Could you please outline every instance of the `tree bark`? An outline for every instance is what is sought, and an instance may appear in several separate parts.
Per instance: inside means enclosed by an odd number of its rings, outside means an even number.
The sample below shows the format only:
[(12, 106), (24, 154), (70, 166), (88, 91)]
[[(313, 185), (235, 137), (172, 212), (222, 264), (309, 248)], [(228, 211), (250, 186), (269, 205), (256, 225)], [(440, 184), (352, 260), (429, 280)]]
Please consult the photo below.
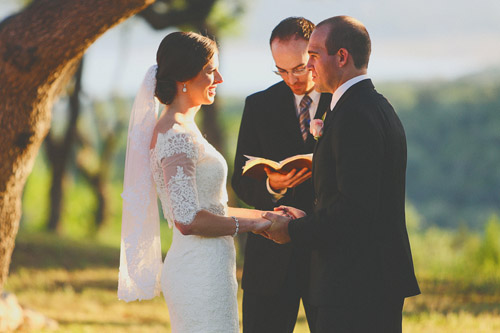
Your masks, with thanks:
[(0, 238), (0, 291), (2, 289), (8, 274), (8, 270), (21, 215), (21, 195), (27, 177), (31, 171), (39, 148), (50, 127), (51, 111), (54, 100), (75, 71), (79, 60), (90, 45), (107, 30), (154, 2), (153, 0), (39, 0), (32, 3), (21, 12), (3, 21), (0, 25), (0, 134), (1, 141), (0, 150)]

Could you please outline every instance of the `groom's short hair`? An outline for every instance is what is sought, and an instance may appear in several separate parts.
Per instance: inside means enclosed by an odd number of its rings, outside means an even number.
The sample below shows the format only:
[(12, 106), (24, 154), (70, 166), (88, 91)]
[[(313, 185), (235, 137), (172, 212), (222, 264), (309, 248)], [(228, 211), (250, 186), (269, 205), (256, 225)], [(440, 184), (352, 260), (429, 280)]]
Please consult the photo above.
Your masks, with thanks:
[(368, 67), (368, 64), (371, 51), (371, 41), (367, 30), (361, 22), (349, 16), (335, 16), (320, 22), (316, 27), (327, 26), (329, 30), (325, 46), (329, 55), (333, 55), (337, 53), (340, 48), (345, 48), (351, 55), (354, 61), (355, 67), (359, 69), (361, 68)]
[(300, 38), (309, 41), (311, 35), (315, 27), (314, 23), (302, 17), (288, 17), (280, 22), (273, 30), (271, 34), (270, 41), (270, 45), (276, 39), (287, 41), (293, 38)]

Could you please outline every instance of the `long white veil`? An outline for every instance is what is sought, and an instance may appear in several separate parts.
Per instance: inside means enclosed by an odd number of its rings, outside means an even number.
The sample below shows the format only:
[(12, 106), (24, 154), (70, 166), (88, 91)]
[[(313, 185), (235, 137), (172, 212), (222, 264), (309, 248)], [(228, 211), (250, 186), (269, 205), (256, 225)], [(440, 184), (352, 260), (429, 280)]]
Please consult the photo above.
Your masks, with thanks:
[(134, 102), (130, 118), (128, 133), (124, 181), (121, 240), (119, 278), (118, 289), (118, 298), (127, 301), (150, 299), (161, 294), (160, 278), (162, 263), (159, 217), (156, 192), (149, 162), (149, 148), (158, 112), (159, 102), (154, 95), (156, 83), (156, 64), (148, 70)]

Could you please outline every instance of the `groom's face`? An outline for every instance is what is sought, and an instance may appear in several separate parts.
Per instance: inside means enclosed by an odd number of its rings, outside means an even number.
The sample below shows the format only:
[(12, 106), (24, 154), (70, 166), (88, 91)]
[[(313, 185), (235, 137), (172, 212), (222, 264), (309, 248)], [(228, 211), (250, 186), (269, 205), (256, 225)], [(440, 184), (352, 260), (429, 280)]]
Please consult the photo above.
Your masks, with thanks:
[(314, 85), (312, 78), (311, 71), (305, 70), (309, 57), (307, 51), (308, 43), (309, 42), (301, 38), (294, 38), (285, 41), (278, 39), (274, 40), (271, 45), (271, 52), (276, 65), (277, 71), (285, 82), (296, 95), (302, 95), (313, 89)]
[(328, 36), (329, 30), (327, 26), (322, 26), (313, 31), (310, 39), (308, 48), (309, 60), (307, 66), (312, 73), (312, 75), (316, 90), (320, 92), (328, 92), (333, 93), (339, 86), (341, 75), (338, 65), (337, 55), (329, 55), (326, 46), (326, 41)]

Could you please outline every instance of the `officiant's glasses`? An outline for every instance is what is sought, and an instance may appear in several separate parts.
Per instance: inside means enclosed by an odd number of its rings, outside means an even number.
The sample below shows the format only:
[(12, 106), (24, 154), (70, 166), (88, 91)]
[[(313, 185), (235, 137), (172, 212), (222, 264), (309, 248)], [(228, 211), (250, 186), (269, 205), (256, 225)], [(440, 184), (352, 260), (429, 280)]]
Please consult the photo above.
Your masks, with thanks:
[(306, 66), (302, 66), (302, 67), (295, 68), (290, 71), (290, 72), (286, 70), (279, 68), (277, 70), (273, 71), (276, 75), (282, 76), (286, 76), (290, 73), (294, 76), (301, 76), (307, 73), (308, 71), (307, 67)]

